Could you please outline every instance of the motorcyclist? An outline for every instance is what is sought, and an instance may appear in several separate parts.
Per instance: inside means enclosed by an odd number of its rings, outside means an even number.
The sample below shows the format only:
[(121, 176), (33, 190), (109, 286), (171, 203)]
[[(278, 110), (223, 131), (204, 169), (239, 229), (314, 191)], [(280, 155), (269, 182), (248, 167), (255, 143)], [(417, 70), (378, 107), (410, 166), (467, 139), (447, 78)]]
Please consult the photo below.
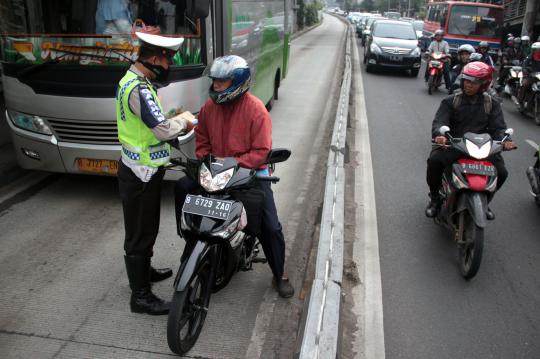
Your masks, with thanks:
[[(451, 82), (453, 85), (458, 78), (466, 64), (470, 62), (470, 57), (475, 51), (474, 47), (469, 44), (464, 44), (459, 47), (457, 52), (458, 54), (458, 59), (459, 63), (454, 66), (451, 71)], [(449, 89), (449, 95), (452, 91), (452, 88)]]
[(527, 58), (531, 53), (531, 50), (530, 37), (526, 35), (525, 35), (521, 37), (521, 47), (523, 59)]
[[(428, 48), (429, 56), (435, 52), (439, 52), (444, 54), (448, 56), (450, 55), (450, 50), (449, 45), (447, 41), (443, 40), (444, 31), (440, 29), (435, 31), (434, 36), (434, 41), (432, 41)], [(446, 89), (448, 90), (451, 84), (450, 77), (449, 65), (448, 61), (444, 61), (443, 74), (445, 82)], [(426, 66), (425, 76), (425, 80), (427, 83), (429, 76), (429, 66)]]
[(525, 55), (522, 47), (521, 38), (519, 37), (515, 37), (514, 40), (514, 46), (516, 55), (515, 56), (515, 60), (519, 60), (521, 62), (525, 59)]
[(489, 54), (489, 48), (490, 50), (489, 43), (486, 41), (481, 41), (479, 44), (478, 51), (482, 56), (482, 57), (481, 61), (487, 64), (493, 68), (494, 69), (495, 68), (495, 64), (492, 58)]
[[(443, 145), (447, 144), (447, 138), (438, 132), (441, 126), (449, 126), (452, 137), (462, 137), (466, 132), (479, 133), (489, 133), (496, 140), (501, 140), (507, 127), (503, 115), (500, 103), (485, 92), (492, 79), (492, 71), (489, 66), (481, 62), (473, 62), (466, 65), (463, 71), (461, 87), (462, 91), (456, 93), (443, 99), (432, 123), (432, 137), (436, 144)], [(435, 217), (440, 206), (441, 200), (439, 192), (444, 169), (459, 159), (462, 155), (458, 150), (441, 147), (436, 147), (432, 151), (427, 161), (427, 181), (430, 191), (430, 201), (425, 211), (426, 217)], [(498, 155), (489, 158), (497, 170), (498, 177), (497, 184), (497, 189), (501, 188), (508, 175), (502, 156)], [(513, 148), (513, 143), (509, 141), (504, 144), (505, 151)], [(488, 219), (493, 219), (494, 215), (492, 211), (488, 209)], [(490, 104), (488, 112), (486, 104)]]
[(507, 46), (502, 54), (502, 59), (499, 71), (499, 75), (498, 82), (500, 86), (503, 86), (506, 79), (510, 70), (507, 66), (510, 66), (517, 56), (516, 50), (514, 46), (514, 37), (509, 37), (507, 41)]
[(526, 58), (523, 63), (522, 70), (523, 68), (523, 77), (521, 86), (518, 92), (518, 98), (520, 105), (520, 111), (522, 111), (526, 108), (525, 103), (527, 100), (526, 96), (530, 93), (533, 82), (533, 77), (532, 79), (531, 74), (536, 72), (540, 72), (540, 42), (535, 42), (531, 47), (531, 55)]
[[(219, 158), (234, 157), (239, 163), (241, 167), (260, 170), (261, 174), (268, 176), (268, 168), (263, 164), (272, 146), (272, 122), (269, 114), (263, 103), (248, 91), (251, 80), (251, 71), (246, 61), (235, 54), (216, 58), (205, 71), (212, 80), (212, 84), (209, 90), (210, 99), (204, 104), (198, 115), (199, 124), (196, 128), (196, 156), (200, 159), (211, 153)], [(285, 243), (281, 225), (279, 221), (270, 182), (258, 181), (255, 188), (265, 193), (261, 232), (258, 237), (273, 274), (273, 284), (281, 297), (288, 298), (294, 294), (294, 289), (284, 273), (285, 251)], [(175, 185), (176, 203), (184, 203), (186, 195), (197, 187), (197, 183), (185, 176)], [(185, 251), (190, 251), (187, 243)]]
[(141, 42), (137, 61), (127, 71), (119, 83), (116, 101), (118, 137), (122, 146), (118, 174), (119, 191), (123, 206), (125, 233), (124, 245), (126, 270), (131, 290), (130, 308), (132, 312), (156, 315), (167, 314), (169, 309), (169, 303), (155, 296), (151, 290), (151, 283), (168, 278), (172, 275), (172, 269), (157, 270), (150, 265), (153, 249), (159, 229), (161, 190), (162, 181), (165, 173), (164, 166), (169, 161), (170, 147), (168, 141), (175, 138), (181, 133), (192, 128), (191, 122), (182, 118), (167, 118), (162, 109), (155, 85), (156, 82), (166, 80), (169, 67), (175, 54), (183, 43), (183, 38), (166, 37), (159, 35), (159, 28), (148, 27), (154, 31), (134, 33)]

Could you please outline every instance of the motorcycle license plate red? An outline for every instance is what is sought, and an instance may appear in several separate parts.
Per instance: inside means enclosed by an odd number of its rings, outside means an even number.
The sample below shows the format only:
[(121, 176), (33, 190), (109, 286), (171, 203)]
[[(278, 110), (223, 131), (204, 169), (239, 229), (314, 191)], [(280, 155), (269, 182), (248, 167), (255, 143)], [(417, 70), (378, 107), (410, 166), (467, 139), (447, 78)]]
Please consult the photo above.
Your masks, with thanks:
[(478, 162), (470, 162), (468, 163), (461, 163), (461, 165), (465, 174), (470, 174), (488, 176), (495, 176), (496, 174), (496, 170), (494, 166), (490, 164), (486, 164)]

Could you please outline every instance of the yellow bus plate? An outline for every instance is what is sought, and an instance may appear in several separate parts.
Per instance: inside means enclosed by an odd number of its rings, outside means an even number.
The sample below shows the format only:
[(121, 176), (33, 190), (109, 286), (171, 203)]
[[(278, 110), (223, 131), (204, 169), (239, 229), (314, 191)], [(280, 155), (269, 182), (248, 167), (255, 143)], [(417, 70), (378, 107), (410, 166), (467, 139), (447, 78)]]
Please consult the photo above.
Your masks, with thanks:
[(118, 161), (113, 160), (93, 159), (82, 158), (78, 158), (77, 161), (79, 170), (83, 172), (100, 173), (116, 175), (118, 171)]

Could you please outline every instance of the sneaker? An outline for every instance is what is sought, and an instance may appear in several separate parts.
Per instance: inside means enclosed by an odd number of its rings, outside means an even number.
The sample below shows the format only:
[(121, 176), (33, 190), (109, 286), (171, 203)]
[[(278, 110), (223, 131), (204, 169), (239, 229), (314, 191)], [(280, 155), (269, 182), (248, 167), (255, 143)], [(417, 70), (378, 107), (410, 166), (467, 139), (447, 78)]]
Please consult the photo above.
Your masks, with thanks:
[(273, 285), (274, 287), (282, 298), (289, 298), (293, 296), (294, 294), (294, 289), (288, 278), (284, 277), (283, 277), (278, 281), (276, 282), (275, 278), (274, 280), (273, 278)]

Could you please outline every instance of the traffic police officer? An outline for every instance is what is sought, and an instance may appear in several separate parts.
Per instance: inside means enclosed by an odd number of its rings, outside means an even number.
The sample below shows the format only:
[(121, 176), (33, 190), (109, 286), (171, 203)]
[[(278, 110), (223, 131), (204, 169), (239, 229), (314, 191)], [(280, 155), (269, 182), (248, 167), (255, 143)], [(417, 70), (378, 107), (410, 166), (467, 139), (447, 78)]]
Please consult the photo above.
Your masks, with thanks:
[(152, 294), (150, 283), (168, 278), (173, 274), (171, 269), (158, 270), (150, 266), (153, 253), (153, 247), (159, 230), (161, 186), (164, 175), (164, 165), (170, 161), (170, 146), (168, 142), (177, 138), (180, 133), (191, 130), (194, 126), (190, 121), (179, 116), (168, 119), (164, 113), (153, 82), (165, 80), (174, 55), (182, 44), (184, 38), (160, 37), (158, 28), (152, 28), (151, 32), (135, 32), (141, 43), (137, 61), (129, 69), (119, 83), (116, 99), (116, 108), (118, 135), (122, 147), (118, 173), (119, 191), (123, 206), (125, 233), (124, 245), (126, 270), (132, 292), (130, 306), (132, 312), (160, 315), (168, 313), (169, 303)]

